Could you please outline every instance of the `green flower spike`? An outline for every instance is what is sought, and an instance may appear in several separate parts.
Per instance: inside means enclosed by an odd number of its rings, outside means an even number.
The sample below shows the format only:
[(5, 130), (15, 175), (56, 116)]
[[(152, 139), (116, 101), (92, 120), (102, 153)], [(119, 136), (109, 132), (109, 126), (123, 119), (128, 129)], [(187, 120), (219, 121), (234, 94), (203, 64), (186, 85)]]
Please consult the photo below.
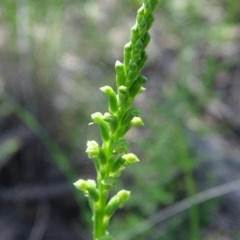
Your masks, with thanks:
[(143, 122), (139, 115), (139, 110), (132, 107), (134, 101), (136, 96), (146, 90), (143, 86), (147, 79), (141, 73), (143, 67), (147, 59), (147, 55), (145, 50), (150, 40), (150, 36), (148, 32), (152, 24), (154, 19), (152, 14), (157, 4), (158, 0), (144, 0), (142, 5), (137, 13), (136, 24), (132, 27), (130, 35), (130, 42), (124, 45), (123, 54), (123, 62), (116, 61), (115, 66), (115, 70), (116, 74), (114, 87), (106, 86), (99, 88), (107, 96), (108, 106), (108, 112), (103, 114), (99, 112), (93, 113), (91, 116), (92, 123), (90, 125), (94, 124), (98, 126), (101, 139), (101, 144), (93, 140), (87, 142), (87, 147), (86, 151), (90, 159), (92, 159), (96, 170), (96, 182), (93, 180), (85, 180), (81, 179), (74, 183), (75, 187), (83, 192), (89, 201), (92, 213), (93, 229), (93, 240), (114, 240), (113, 236), (109, 235), (108, 230), (109, 221), (118, 208), (123, 207), (130, 196), (130, 192), (126, 190), (119, 190), (111, 199), (109, 196), (114, 187), (117, 180), (123, 170), (130, 165), (139, 161), (138, 157), (134, 154), (129, 152), (129, 144), (125, 137), (126, 133), (133, 127), (138, 126), (143, 126)]

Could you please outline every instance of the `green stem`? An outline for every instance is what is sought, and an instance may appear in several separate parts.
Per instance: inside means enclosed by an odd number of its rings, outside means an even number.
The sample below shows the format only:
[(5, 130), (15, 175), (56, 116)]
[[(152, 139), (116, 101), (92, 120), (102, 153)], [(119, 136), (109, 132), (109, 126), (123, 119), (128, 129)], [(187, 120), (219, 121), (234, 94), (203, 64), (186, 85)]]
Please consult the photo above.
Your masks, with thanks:
[(108, 192), (109, 192), (106, 188), (102, 183), (102, 178), (99, 173), (98, 180), (99, 199), (96, 203), (94, 207), (93, 218), (93, 234), (94, 240), (96, 240), (103, 236), (105, 236), (107, 228), (107, 226), (104, 220), (105, 214), (106, 200), (107, 202)]

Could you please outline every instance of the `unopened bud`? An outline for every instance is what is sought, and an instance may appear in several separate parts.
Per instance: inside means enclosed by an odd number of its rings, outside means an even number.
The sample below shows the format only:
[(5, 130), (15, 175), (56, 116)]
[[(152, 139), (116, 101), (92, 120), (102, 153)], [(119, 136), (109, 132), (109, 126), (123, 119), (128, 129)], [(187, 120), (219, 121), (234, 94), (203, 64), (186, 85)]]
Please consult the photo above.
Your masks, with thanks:
[[(125, 71), (123, 63), (119, 62), (121, 61), (116, 61), (115, 65), (116, 77), (116, 83), (118, 87), (122, 85), (125, 85), (126, 80), (125, 77)], [(125, 56), (124, 56), (124, 58), (127, 58)], [(124, 59), (125, 62), (126, 59), (125, 59)], [(125, 48), (124, 51), (125, 53)]]
[(89, 188), (97, 187), (96, 186), (96, 182), (94, 180), (90, 179), (84, 180), (85, 179), (80, 179), (74, 183), (74, 186), (78, 189), (84, 191), (88, 189)]
[(147, 81), (146, 77), (142, 76), (139, 76), (133, 83), (130, 88), (129, 91), (129, 95), (132, 97), (134, 97), (141, 92), (141, 88), (143, 84)]
[(99, 198), (99, 194), (97, 189), (95, 188), (97, 187), (89, 187), (88, 190), (88, 194), (91, 199), (96, 202), (97, 202)]
[(109, 139), (110, 130), (109, 123), (108, 123), (104, 121), (101, 121), (99, 127), (100, 125), (100, 131), (101, 137), (103, 141), (108, 141)]
[(87, 190), (88, 186), (88, 184), (87, 180), (80, 179), (74, 183), (73, 184), (77, 189), (85, 192)]
[[(129, 43), (125, 44), (124, 49), (124, 62), (125, 66), (127, 66), (128, 68), (130, 60), (131, 59), (131, 55), (132, 47), (130, 42), (127, 42)], [(129, 68), (125, 69), (125, 70), (129, 70), (127, 69)]]
[(109, 201), (106, 207), (105, 214), (109, 217), (111, 217), (119, 207), (120, 205), (120, 198), (116, 195), (112, 197)]
[(120, 201), (120, 205), (119, 206), (120, 208), (124, 206), (125, 202), (129, 199), (130, 195), (130, 191), (124, 190), (120, 190), (117, 194), (118, 197)]
[(101, 87), (100, 90), (107, 95), (108, 99), (109, 108), (109, 112), (113, 113), (113, 114), (117, 112), (118, 108), (118, 104), (116, 95), (113, 89), (109, 86), (103, 86), (105, 87)]
[(120, 106), (124, 106), (128, 100), (129, 95), (128, 90), (129, 89), (125, 86), (120, 86), (118, 90), (118, 98), (119, 104)]
[(102, 121), (103, 116), (102, 113), (98, 112), (94, 112), (96, 113), (91, 114), (91, 118), (94, 123), (98, 123)]
[(133, 119), (131, 121), (131, 125), (134, 126), (143, 126), (144, 124), (141, 118), (139, 117), (133, 117)]
[(74, 184), (75, 187), (79, 190), (83, 191), (85, 195), (86, 196), (91, 198), (92, 200), (97, 201), (98, 201), (99, 196), (98, 192), (96, 188), (96, 182), (94, 180), (90, 179), (86, 180), (81, 179), (77, 181)]
[(121, 157), (126, 161), (127, 164), (131, 164), (134, 163), (139, 162), (139, 161), (138, 157), (134, 154), (132, 153), (127, 153), (129, 154), (125, 154)]
[(114, 132), (115, 132), (116, 128), (117, 130), (118, 124), (118, 120), (116, 116), (112, 115), (109, 113), (105, 113), (104, 116), (104, 121), (108, 122), (110, 126), (111, 131)]

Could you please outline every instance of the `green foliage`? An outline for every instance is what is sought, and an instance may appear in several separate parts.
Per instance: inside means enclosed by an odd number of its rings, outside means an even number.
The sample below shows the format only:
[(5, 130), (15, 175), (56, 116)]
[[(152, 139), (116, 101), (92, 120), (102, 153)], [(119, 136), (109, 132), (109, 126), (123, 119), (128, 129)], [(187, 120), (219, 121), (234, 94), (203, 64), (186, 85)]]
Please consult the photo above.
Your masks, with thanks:
[(146, 78), (140, 75), (146, 59), (147, 59), (145, 49), (150, 39), (148, 32), (153, 22), (153, 17), (152, 13), (156, 6), (157, 0), (145, 0), (142, 6), (138, 11), (136, 23), (131, 30), (131, 37), (130, 42), (125, 45), (124, 50), (124, 58), (123, 63), (117, 61), (115, 65), (116, 75), (116, 93), (111, 86), (100, 87), (100, 90), (107, 96), (108, 102), (108, 112), (103, 114), (98, 112), (91, 115), (92, 123), (98, 125), (102, 144), (100, 145), (95, 141), (87, 141), (87, 151), (89, 157), (93, 160), (97, 175), (97, 181), (91, 180), (79, 180), (73, 184), (88, 197), (92, 213), (93, 227), (93, 240), (114, 238), (109, 236), (107, 229), (110, 219), (117, 209), (123, 207), (131, 192), (122, 189), (109, 200), (109, 191), (113, 188), (115, 180), (127, 166), (139, 161), (136, 155), (128, 152), (128, 144), (125, 138), (126, 133), (134, 126), (142, 126), (143, 122), (139, 116), (138, 110), (132, 107), (136, 95), (140, 94), (145, 89), (141, 86), (146, 82)]

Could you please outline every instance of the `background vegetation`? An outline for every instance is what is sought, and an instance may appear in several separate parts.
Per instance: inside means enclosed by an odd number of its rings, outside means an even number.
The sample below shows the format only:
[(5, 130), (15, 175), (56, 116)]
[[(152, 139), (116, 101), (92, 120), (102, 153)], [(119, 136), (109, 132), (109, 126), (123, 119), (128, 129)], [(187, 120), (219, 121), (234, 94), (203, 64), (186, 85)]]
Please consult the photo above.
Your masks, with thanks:
[[(129, 29), (134, 23), (136, 11), (141, 1), (123, 0), (119, 1), (101, 0), (38, 1), (32, 0), (1, 0), (0, 5), (0, 204), (0, 228), (2, 239), (7, 240), (90, 239), (88, 206), (81, 194), (74, 191), (71, 183), (80, 177), (91, 177), (94, 173), (91, 162), (84, 153), (86, 140), (94, 138), (95, 133), (88, 126), (90, 113), (105, 109), (105, 99), (98, 89), (102, 86), (113, 82), (115, 59), (121, 59), (123, 45), (129, 40)], [(240, 131), (240, 66), (240, 49), (239, 45), (240, 33), (239, 17), (240, 5), (238, 0), (204, 0), (200, 1), (188, 0), (161, 0), (155, 14), (156, 20), (151, 33), (152, 41), (148, 49), (149, 59), (144, 71), (149, 80), (146, 85), (147, 91), (139, 97), (136, 104), (141, 110), (145, 125), (143, 129), (131, 131), (128, 137), (142, 161), (128, 170), (123, 177), (121, 184), (132, 190), (132, 196), (125, 210), (119, 212), (111, 227), (118, 240), (149, 239), (155, 240), (188, 239), (194, 240), (239, 239), (240, 212), (238, 184)], [(204, 198), (195, 194), (212, 188)], [(213, 188), (219, 185), (223, 188)]]

